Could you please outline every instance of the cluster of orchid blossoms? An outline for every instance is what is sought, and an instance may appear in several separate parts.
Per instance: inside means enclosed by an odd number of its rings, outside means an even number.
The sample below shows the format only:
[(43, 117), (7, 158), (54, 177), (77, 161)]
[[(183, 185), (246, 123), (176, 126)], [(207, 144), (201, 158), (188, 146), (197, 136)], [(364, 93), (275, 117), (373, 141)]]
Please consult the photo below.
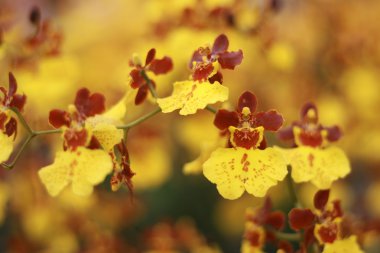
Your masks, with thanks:
[[(0, 113), (0, 161), (4, 167), (12, 168), (19, 155), (11, 162), (7, 161), (12, 151), (14, 138), (17, 132), (17, 121), (12, 115), (16, 115), (23, 124), (29, 134), (26, 144), (35, 136), (45, 134), (60, 133), (62, 137), (62, 150), (57, 152), (54, 163), (41, 169), (38, 174), (48, 193), (56, 197), (66, 186), (71, 185), (72, 191), (78, 195), (87, 196), (91, 194), (94, 186), (103, 182), (108, 174), (113, 173), (110, 181), (111, 189), (115, 191), (124, 183), (132, 193), (133, 185), (132, 180), (135, 174), (130, 163), (126, 141), (129, 129), (161, 112), (168, 113), (178, 110), (180, 115), (194, 114), (199, 110), (206, 109), (215, 114), (214, 125), (221, 131), (218, 140), (212, 145), (208, 145), (198, 159), (185, 165), (183, 173), (202, 173), (211, 182), (215, 184), (220, 196), (231, 200), (239, 198), (246, 191), (256, 197), (266, 197), (268, 189), (287, 178), (292, 183), (310, 182), (320, 189), (315, 198), (315, 210), (296, 208), (289, 213), (290, 226), (298, 233), (292, 234), (301, 245), (298, 252), (307, 252), (310, 247), (315, 247), (325, 253), (340, 252), (361, 252), (355, 236), (344, 234), (341, 228), (343, 215), (338, 202), (327, 203), (329, 189), (334, 181), (347, 175), (350, 171), (349, 161), (342, 150), (330, 144), (342, 137), (338, 126), (326, 127), (319, 123), (317, 107), (309, 102), (302, 107), (299, 120), (282, 129), (284, 120), (281, 114), (275, 110), (261, 112), (257, 110), (258, 105), (256, 97), (252, 92), (246, 91), (240, 97), (235, 110), (215, 109), (208, 105), (228, 100), (228, 88), (223, 85), (223, 69), (232, 70), (242, 62), (243, 54), (241, 50), (229, 51), (229, 42), (226, 36), (222, 34), (216, 38), (212, 46), (201, 47), (194, 52), (189, 63), (191, 74), (188, 79), (174, 83), (172, 95), (160, 99), (155, 91), (156, 84), (150, 75), (166, 74), (173, 69), (172, 60), (166, 56), (157, 60), (155, 49), (151, 49), (146, 56), (145, 64), (135, 55), (130, 62), (130, 85), (127, 97), (133, 97), (136, 105), (142, 104), (149, 95), (153, 98), (146, 101), (157, 104), (157, 109), (127, 124), (123, 120), (125, 115), (126, 97), (108, 112), (105, 108), (105, 97), (98, 93), (92, 93), (84, 87), (78, 91), (73, 104), (68, 106), (68, 110), (52, 110), (49, 115), (49, 122), (55, 130), (33, 131), (26, 123), (21, 113), (27, 96), (16, 94), (17, 86), (15, 78), (10, 74), (8, 91), (1, 86), (2, 93)], [(264, 207), (256, 211), (249, 211), (247, 215), (247, 225), (242, 247), (242, 252), (261, 252), (266, 240), (275, 242), (279, 253), (294, 252), (290, 243), (280, 239), (281, 232), (276, 231), (284, 228), (285, 216), (280, 212), (272, 212), (268, 200)], [(270, 147), (265, 137), (265, 131), (278, 132), (279, 139), (292, 142), (292, 148)]]

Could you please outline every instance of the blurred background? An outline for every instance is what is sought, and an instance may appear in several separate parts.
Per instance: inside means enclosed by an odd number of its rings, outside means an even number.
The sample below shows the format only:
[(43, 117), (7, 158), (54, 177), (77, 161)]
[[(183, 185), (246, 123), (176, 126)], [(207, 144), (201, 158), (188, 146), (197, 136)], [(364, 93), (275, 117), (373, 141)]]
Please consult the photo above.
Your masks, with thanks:
[[(150, 48), (156, 48), (158, 57), (171, 56), (175, 69), (166, 75), (155, 77), (159, 97), (170, 95), (174, 81), (186, 80), (190, 74), (188, 63), (194, 50), (201, 46), (212, 43), (217, 35), (224, 33), (228, 36), (231, 50), (243, 49), (244, 61), (233, 71), (224, 71), (224, 83), (230, 90), (229, 104), (234, 106), (240, 94), (247, 89), (254, 92), (259, 100), (259, 110), (276, 109), (284, 115), (286, 125), (299, 118), (300, 107), (307, 101), (317, 103), (321, 123), (325, 125), (337, 124), (343, 129), (344, 137), (336, 144), (344, 149), (350, 159), (352, 172), (347, 178), (333, 184), (332, 196), (341, 199), (346, 212), (364, 221), (380, 219), (380, 95), (380, 33), (379, 24), (380, 0), (309, 0), (113, 0), (65, 0), (0, 0), (0, 85), (7, 87), (9, 70), (13, 72), (18, 82), (19, 90), (28, 96), (24, 116), (34, 129), (48, 129), (48, 112), (55, 108), (65, 109), (73, 102), (76, 91), (82, 87), (104, 94), (109, 109), (125, 95), (129, 82), (129, 61), (133, 53), (138, 53), (143, 59)], [(132, 169), (137, 173), (133, 180), (135, 191), (133, 200), (127, 189), (111, 192), (108, 179), (88, 198), (81, 198), (66, 190), (57, 198), (49, 197), (37, 175), (38, 169), (51, 163), (56, 150), (61, 148), (60, 135), (39, 137), (28, 148), (12, 171), (0, 170), (0, 252), (239, 252), (244, 228), (244, 215), (246, 207), (258, 207), (263, 201), (247, 194), (235, 201), (224, 200), (217, 192), (216, 187), (200, 175), (183, 175), (182, 166), (199, 156), (201, 144), (214, 140), (218, 134), (211, 112), (203, 111), (194, 115), (181, 117), (176, 113), (157, 116), (130, 131), (128, 140)], [(281, 184), (269, 190), (275, 208), (287, 211), (291, 208), (285, 186)], [(378, 233), (368, 231), (359, 238), (366, 252), (379, 252), (380, 242)], [(149, 111), (152, 105), (148, 103), (142, 106), (127, 105), (126, 123)], [(315, 188), (308, 184), (300, 184), (300, 195), (305, 203), (311, 203)], [(268, 135), (269, 144), (285, 146), (272, 135)], [(269, 245), (265, 252), (276, 252)], [(23, 140), (22, 130), (18, 136), (18, 142)]]

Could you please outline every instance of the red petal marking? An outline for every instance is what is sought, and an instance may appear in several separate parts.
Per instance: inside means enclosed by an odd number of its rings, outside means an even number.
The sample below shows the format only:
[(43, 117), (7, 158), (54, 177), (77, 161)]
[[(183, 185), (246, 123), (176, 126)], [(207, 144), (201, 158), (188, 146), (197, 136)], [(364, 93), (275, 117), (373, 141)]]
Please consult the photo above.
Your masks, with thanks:
[(321, 239), (324, 243), (332, 243), (337, 239), (338, 233), (338, 226), (336, 223), (330, 222), (328, 223), (322, 224), (322, 225), (317, 231), (317, 232)]
[(327, 203), (329, 198), (330, 190), (320, 190), (315, 194), (314, 199), (314, 206), (316, 209), (323, 210), (325, 207)]
[(193, 75), (193, 79), (197, 81), (200, 81), (208, 79), (209, 75), (213, 72), (214, 68), (212, 64), (210, 63), (200, 63), (195, 66), (195, 67)]
[(221, 85), (223, 82), (223, 76), (221, 72), (217, 71), (217, 73), (212, 76), (208, 79), (209, 82), (213, 84), (215, 82), (219, 82)]
[(87, 131), (84, 129), (77, 131), (75, 129), (69, 128), (64, 132), (65, 147), (68, 148), (70, 148), (70, 150), (75, 150), (80, 146), (84, 146), (86, 145), (87, 137)]
[(267, 142), (265, 136), (263, 136), (263, 139), (258, 147), (258, 149), (263, 150), (267, 147)]
[(145, 85), (141, 87), (140, 87), (136, 95), (135, 100), (135, 105), (138, 105), (144, 102), (147, 97), (148, 93), (148, 87), (149, 86)]
[(0, 113), (0, 130), (3, 131), (5, 130), (5, 124), (8, 119), (8, 117), (5, 113), (1, 112)]
[(340, 139), (342, 135), (342, 133), (339, 127), (337, 126), (334, 126), (330, 127), (324, 127), (325, 131), (326, 129), (328, 134), (327, 137), (328, 141), (332, 142), (336, 141)]
[(306, 209), (294, 208), (289, 212), (289, 219), (290, 227), (295, 230), (305, 229), (313, 225), (314, 224), (315, 216), (310, 209)]
[(230, 126), (237, 126), (239, 122), (239, 118), (237, 112), (234, 111), (232, 112), (229, 111), (224, 109), (219, 109), (215, 115), (214, 124), (218, 129), (222, 130), (226, 129)]
[(277, 133), (277, 137), (282, 140), (284, 141), (289, 140), (294, 140), (294, 137), (293, 126), (289, 126), (284, 128), (283, 128), (278, 131)]
[(155, 57), (156, 51), (153, 47), (152, 50), (151, 48), (147, 54), (146, 58), (145, 65), (146, 66), (152, 62)]
[(321, 131), (318, 131), (306, 132), (303, 128), (299, 135), (299, 138), (303, 145), (314, 147), (318, 147), (322, 145), (323, 141), (323, 138), (320, 132)]
[(235, 67), (241, 63), (243, 58), (243, 54), (241, 50), (233, 52), (224, 52), (220, 54), (219, 55), (218, 61), (223, 69), (229, 69), (233, 70)]
[(16, 119), (12, 117), (7, 123), (5, 126), (5, 131), (6, 135), (11, 136), (15, 133), (14, 138), (15, 139), (17, 135), (17, 123)]
[(173, 63), (171, 58), (166, 56), (161, 59), (154, 59), (150, 64), (148, 68), (151, 71), (155, 74), (157, 75), (161, 74), (165, 74), (170, 71), (171, 71), (173, 67)]
[(146, 83), (145, 79), (144, 78), (141, 74), (141, 70), (139, 69), (133, 69), (130, 73), (130, 75), (132, 79), (131, 84), (130, 82), (131, 87), (135, 89), (140, 87)]
[(59, 128), (65, 125), (65, 126), (69, 127), (71, 123), (71, 121), (70, 114), (67, 112), (62, 110), (56, 109), (49, 112), (49, 123), (55, 128)]
[(220, 34), (215, 40), (212, 49), (212, 54), (219, 54), (224, 52), (227, 51), (229, 44), (229, 42), (227, 36), (223, 34)]
[(279, 211), (275, 211), (271, 213), (266, 218), (265, 223), (272, 226), (274, 228), (278, 230), (280, 230), (284, 228), (285, 224), (285, 215), (283, 212)]
[(243, 128), (241, 129), (236, 129), (233, 134), (233, 142), (236, 146), (245, 148), (247, 149), (256, 148), (258, 144), (258, 142), (260, 138), (260, 132), (255, 129)]
[(12, 97), (17, 91), (17, 82), (14, 76), (10, 71), (9, 73), (9, 84), (8, 97)]
[(239, 98), (237, 111), (241, 113), (244, 107), (248, 107), (250, 110), (252, 114), (256, 111), (257, 104), (257, 100), (255, 95), (252, 93), (248, 91), (245, 91)]
[(292, 253), (294, 252), (292, 244), (286, 241), (280, 241), (278, 244), (278, 249), (281, 249), (287, 253)]
[(105, 108), (105, 98), (102, 94), (98, 93), (94, 93), (90, 96), (90, 91), (86, 88), (81, 88), (77, 93), (74, 103), (79, 113), (87, 117), (93, 116), (100, 113), (104, 112)]
[(10, 103), (11, 108), (12, 107), (16, 107), (20, 112), (23, 111), (24, 106), (26, 102), (26, 98), (27, 98), (25, 94), (22, 95), (18, 94), (14, 94)]
[(96, 149), (100, 149), (101, 147), (101, 145), (97, 138), (94, 136), (92, 136), (90, 142), (87, 147), (87, 148), (92, 150)]
[(250, 230), (245, 233), (245, 238), (249, 241), (251, 246), (257, 247), (260, 246), (260, 238), (261, 236), (259, 232), (258, 231), (254, 231)]
[(279, 114), (276, 110), (273, 110), (265, 112), (260, 112), (255, 115), (255, 122), (254, 127), (263, 126), (265, 130), (272, 131), (277, 131), (282, 125), (284, 121), (284, 120), (281, 114)]
[[(317, 123), (318, 121), (318, 112), (317, 108), (314, 103), (308, 102), (306, 103), (305, 103), (301, 109), (300, 113), (300, 117), (302, 121), (305, 121), (309, 123)], [(315, 118), (309, 118), (307, 114), (308, 114), (309, 110), (314, 110), (315, 114)]]
[(332, 219), (333, 219), (344, 216), (343, 215), (343, 211), (341, 207), (340, 202), (339, 200), (336, 200), (332, 202), (333, 206), (333, 209), (331, 210), (327, 210), (323, 213), (323, 217), (325, 218), (328, 217)]
[(200, 49), (199, 49), (195, 51), (194, 52), (191, 59), (189, 63), (189, 68), (192, 69), (193, 69), (193, 62), (201, 62), (203, 61), (203, 57), (201, 53), (200, 54)]

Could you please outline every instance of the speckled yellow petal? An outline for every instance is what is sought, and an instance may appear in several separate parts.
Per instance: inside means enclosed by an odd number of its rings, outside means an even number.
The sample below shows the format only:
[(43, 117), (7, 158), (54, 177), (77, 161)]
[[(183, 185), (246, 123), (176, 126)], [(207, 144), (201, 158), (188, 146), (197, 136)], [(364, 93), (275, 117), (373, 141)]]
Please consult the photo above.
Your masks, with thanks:
[(340, 148), (334, 147), (330, 147), (323, 149), (314, 148), (305, 146), (304, 146), (293, 149), (290, 155), (290, 164), (292, 167), (292, 178), (296, 183), (310, 181), (320, 189), (328, 189), (335, 180), (345, 177), (350, 171), (350, 165), (348, 159), (345, 154)]
[(322, 253), (363, 253), (365, 252), (361, 250), (357, 242), (356, 236), (349, 236), (351, 237), (341, 240), (337, 240), (335, 241), (331, 244), (326, 244)]
[(7, 161), (13, 150), (13, 136), (9, 137), (9, 136), (0, 132), (0, 163), (3, 162)]
[(65, 186), (72, 182), (72, 189), (75, 194), (83, 196), (87, 196), (91, 194), (93, 189), (93, 186), (103, 181), (106, 176), (112, 169), (112, 162), (110, 157), (104, 150), (90, 150), (83, 148), (78, 148), (76, 152), (58, 152), (54, 163), (41, 169), (38, 174), (39, 174), (40, 178), (50, 195), (57, 196)]
[(180, 109), (179, 113), (182, 115), (194, 114), (199, 109), (205, 108), (208, 104), (212, 104), (218, 102), (222, 102), (228, 99), (228, 88), (216, 82), (212, 84), (208, 82), (204, 82), (200, 83), (195, 81), (183, 81), (174, 83), (174, 87), (173, 94), (167, 98), (157, 99), (157, 102), (164, 113), (168, 113), (178, 109)]
[(137, 93), (137, 89), (132, 89), (129, 85), (125, 94), (122, 99), (118, 102), (103, 114), (105, 117), (114, 119), (115, 120), (123, 120), (125, 116), (127, 109), (127, 107), (134, 105), (134, 99)]
[(242, 148), (219, 148), (211, 154), (211, 156), (203, 165), (203, 172), (206, 178), (217, 185), (217, 189), (222, 196), (227, 199), (235, 199), (241, 196), (245, 189), (251, 194), (258, 197), (263, 197), (269, 188), (277, 184), (277, 181), (283, 180), (287, 173), (286, 163), (281, 153), (273, 148), (268, 148), (264, 150), (249, 150)]
[(107, 151), (108, 151), (112, 150), (115, 145), (119, 143), (123, 137), (123, 131), (119, 129), (117, 129), (115, 125), (110, 122), (114, 121), (110, 119), (100, 115), (101, 116), (97, 116), (89, 118), (86, 121), (87, 126), (95, 137), (96, 137), (103, 148)]

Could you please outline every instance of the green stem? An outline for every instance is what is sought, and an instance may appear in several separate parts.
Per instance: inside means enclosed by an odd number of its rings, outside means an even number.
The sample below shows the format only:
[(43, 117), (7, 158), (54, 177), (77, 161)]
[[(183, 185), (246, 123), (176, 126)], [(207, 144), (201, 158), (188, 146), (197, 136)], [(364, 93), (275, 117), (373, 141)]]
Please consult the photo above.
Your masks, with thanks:
[(276, 238), (281, 240), (292, 241), (299, 242), (301, 238), (301, 235), (298, 233), (288, 233), (277, 231), (272, 229), (268, 229), (275, 235)]
[(33, 134), (33, 131), (26, 121), (22, 114), (20, 112), (16, 107), (11, 107), (10, 110), (13, 111), (16, 115), (20, 122), (27, 131), (29, 134)]
[(217, 112), (217, 109), (216, 109), (209, 105), (207, 105), (205, 109), (209, 111), (214, 114), (218, 113)]
[(157, 109), (135, 120), (131, 122), (126, 125), (116, 127), (119, 129), (129, 129), (143, 122), (152, 117), (160, 112), (161, 112), (161, 108), (157, 108)]
[(302, 207), (302, 205), (299, 198), (296, 190), (295, 187), (294, 183), (291, 177), (291, 172), (290, 170), (286, 178), (286, 179), (289, 195), (291, 199), (292, 203), (294, 203), (295, 207)]
[(151, 81), (147, 75), (144, 69), (143, 71), (142, 69), (141, 74), (146, 82), (150, 91), (151, 95), (155, 98), (159, 98), (158, 97), (157, 93)]
[(60, 129), (50, 129), (52, 130), (47, 130), (33, 131), (34, 134), (37, 135), (54, 134), (57, 133), (62, 133), (62, 130)]
[(29, 135), (17, 153), (13, 160), (10, 164), (2, 163), (1, 165), (6, 168), (10, 170), (11, 169), (15, 166), (16, 163), (20, 156), (26, 148), (27, 146), (36, 135), (32, 134), (30, 135)]

